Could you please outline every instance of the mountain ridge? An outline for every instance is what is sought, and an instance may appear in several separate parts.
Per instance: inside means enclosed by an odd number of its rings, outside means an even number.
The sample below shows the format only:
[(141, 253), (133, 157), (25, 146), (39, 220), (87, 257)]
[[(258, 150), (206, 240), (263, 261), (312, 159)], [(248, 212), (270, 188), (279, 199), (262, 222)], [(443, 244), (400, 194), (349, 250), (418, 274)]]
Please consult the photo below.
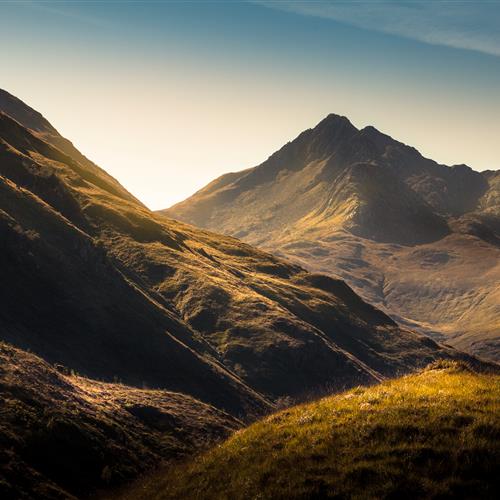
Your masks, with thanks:
[[(237, 237), (296, 262), (310, 270), (342, 278), (357, 292), (403, 324), (464, 349), (498, 360), (500, 355), (500, 309), (498, 305), (500, 272), (500, 171), (477, 172), (465, 165), (444, 166), (424, 157), (414, 148), (398, 141), (370, 126), (359, 130), (345, 118), (330, 114), (315, 127), (300, 134), (257, 167), (219, 177), (186, 200), (160, 212), (170, 217)], [(482, 259), (477, 277), (473, 271), (475, 254)], [(474, 304), (482, 305), (474, 319)], [(444, 298), (443, 307), (437, 306), (440, 297)]]
[[(27, 282), (30, 274), (37, 275), (63, 297), (68, 292), (58, 291), (63, 283), (54, 279), (49, 270), (59, 266), (68, 283), (97, 283), (111, 297), (120, 292), (123, 304), (130, 301), (128, 309), (142, 316), (150, 308), (148, 325), (156, 322), (168, 331), (168, 336), (151, 336), (155, 352), (164, 352), (156, 343), (170, 338), (171, 345), (203, 361), (243, 390), (264, 393), (274, 398), (317, 388), (331, 379), (343, 385), (352, 376), (354, 381), (376, 379), (402, 369), (420, 349), (424, 354), (420, 363), (428, 362), (433, 351), (446, 355), (446, 348), (424, 343), (410, 332), (399, 331), (393, 321), (361, 300), (341, 282), (308, 274), (302, 269), (232, 239), (204, 232), (157, 216), (122, 192), (110, 189), (101, 170), (66, 154), (32, 130), (28, 130), (8, 115), (1, 114), (0, 129), (3, 147), (1, 154), (3, 230), (7, 235), (3, 248), (12, 263), (11, 270)], [(103, 313), (107, 306), (84, 320), (89, 330), (116, 331), (112, 317)], [(383, 357), (397, 349), (396, 345), (383, 344), (383, 332), (398, 332), (400, 347), (406, 346), (411, 354), (406, 358), (402, 349), (398, 361)], [(38, 345), (31, 331), (36, 327), (27, 323), (24, 336), (19, 334), (19, 326), (5, 338), (12, 343), (24, 338), (24, 348)], [(81, 356), (74, 367), (90, 375), (110, 377), (119, 365), (102, 372), (103, 368), (89, 369), (89, 359)], [(41, 353), (56, 362), (64, 361), (60, 352), (49, 343)], [(11, 304), (8, 322), (16, 321), (14, 302), (24, 303), (11, 292), (4, 300)], [(16, 294), (42, 294), (41, 288), (18, 285)], [(71, 315), (80, 314), (80, 307), (67, 298), (61, 298)], [(367, 342), (380, 343), (380, 354), (370, 354), (363, 346)], [(80, 286), (79, 294), (87, 293), (100, 308), (102, 297)], [(289, 356), (290, 367), (274, 365), (270, 359)], [(121, 328), (126, 332), (135, 322), (124, 313)], [(85, 336), (77, 337), (83, 353), (92, 348)], [(121, 337), (113, 333), (114, 342), (135, 342), (133, 334)], [(308, 366), (299, 358), (316, 357), (316, 367)], [(295, 362), (302, 365), (299, 379), (290, 369)], [(51, 310), (49, 306), (44, 317), (56, 336), (57, 330), (50, 324)], [(66, 344), (65, 356), (80, 351)], [(130, 378), (134, 364), (127, 361), (127, 373)], [(35, 268), (25, 256), (35, 254)], [(32, 113), (19, 111), (15, 115), (32, 117)], [(114, 344), (112, 357), (118, 356), (120, 351)], [(29, 316), (19, 315), (23, 322), (29, 321)], [(109, 349), (103, 359), (111, 360)], [(16, 105), (24, 107), (23, 101), (15, 100)], [(12, 254), (11, 248), (23, 249)], [(328, 367), (330, 358), (337, 361)], [(87, 167), (95, 174), (89, 177)], [(312, 381), (303, 385), (308, 376)], [(27, 303), (37, 303), (32, 297)]]

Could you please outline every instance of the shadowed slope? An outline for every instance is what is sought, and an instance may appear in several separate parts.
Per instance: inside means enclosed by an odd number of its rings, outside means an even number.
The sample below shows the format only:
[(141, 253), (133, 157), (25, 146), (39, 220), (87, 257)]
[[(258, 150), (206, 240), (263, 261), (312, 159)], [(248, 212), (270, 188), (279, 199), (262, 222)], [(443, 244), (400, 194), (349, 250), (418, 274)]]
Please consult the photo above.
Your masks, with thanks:
[(2, 202), (0, 213), (0, 252), (2, 260), (2, 312), (0, 319), (2, 338), (23, 348), (33, 350), (53, 362), (60, 362), (94, 377), (117, 378), (136, 385), (148, 384), (185, 392), (205, 399), (237, 413), (251, 410), (255, 395), (212, 359), (205, 344), (195, 338), (191, 330), (163, 308), (156, 304), (122, 274), (107, 256), (105, 250), (38, 198), (0, 177), (0, 194)]
[(119, 384), (102, 383), (71, 374), (60, 366), (58, 371), (37, 357), (0, 342), (0, 477), (0, 497), (5, 498), (65, 498), (73, 494), (89, 493), (97, 488), (113, 486), (133, 477), (164, 460), (178, 458), (239, 427), (241, 423), (227, 414), (185, 395), (166, 391), (137, 389)]

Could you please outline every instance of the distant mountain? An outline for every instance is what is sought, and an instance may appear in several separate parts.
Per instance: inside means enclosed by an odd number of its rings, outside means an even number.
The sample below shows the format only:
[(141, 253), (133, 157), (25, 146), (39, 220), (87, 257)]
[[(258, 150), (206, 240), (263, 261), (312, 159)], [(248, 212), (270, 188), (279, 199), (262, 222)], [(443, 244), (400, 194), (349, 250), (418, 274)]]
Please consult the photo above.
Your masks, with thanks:
[(162, 212), (170, 217), (233, 236), (291, 259), (311, 270), (342, 278), (358, 293), (398, 321), (458, 347), (491, 359), (500, 360), (500, 171), (477, 172), (464, 165), (448, 167), (425, 158), (416, 150), (399, 142), (371, 127), (358, 130), (347, 118), (331, 114), (314, 128), (305, 131), (257, 167), (220, 177), (188, 199)]
[[(18, 349), (2, 358), (7, 373), (3, 397), (26, 405), (34, 428), (52, 428), (52, 421), (67, 420), (66, 412), (54, 414), (54, 399), (79, 398), (66, 411), (77, 413), (83, 404), (92, 415), (76, 423), (75, 438), (86, 454), (89, 439), (102, 454), (105, 435), (97, 435), (101, 419), (128, 422), (131, 417), (124, 414), (123, 401), (101, 412), (98, 398), (90, 403), (81, 391), (82, 383), (104, 398), (116, 398), (116, 388), (103, 386), (97, 381), (123, 383), (121, 397), (147, 407), (132, 413), (134, 419), (150, 419), (150, 426), (161, 425), (173, 396), (154, 393), (155, 388), (181, 395), (183, 410), (172, 408), (174, 421), (182, 410), (189, 416), (200, 411), (200, 425), (212, 426), (218, 432), (270, 410), (282, 398), (299, 399), (323, 392), (381, 380), (385, 377), (412, 370), (436, 359), (469, 359), (466, 355), (396, 325), (388, 316), (361, 300), (344, 282), (308, 271), (234, 239), (203, 231), (149, 211), (105, 172), (84, 157), (33, 109), (4, 91), (0, 100), (0, 339)], [(70, 494), (91, 489), (110, 474), (103, 461), (87, 460), (80, 465), (93, 479), (84, 485), (55, 470), (25, 454), (26, 435), (8, 440), (10, 462), (23, 462)], [(20, 412), (17, 403), (0, 414), (0, 425), (7, 429)], [(156, 437), (149, 429), (137, 425), (131, 447)], [(171, 431), (189, 434), (182, 439), (188, 452), (198, 433), (184, 424)], [(109, 455), (118, 471), (127, 462), (129, 455), (115, 450)], [(47, 365), (32, 371), (42, 360), (24, 357), (28, 351), (62, 370), (63, 380)], [(60, 464), (72, 459), (75, 449), (60, 442)], [(179, 441), (175, 439), (157, 457), (172, 456)], [(51, 448), (57, 433), (40, 437)], [(20, 377), (13, 395), (9, 390), (13, 377)], [(122, 438), (113, 433), (109, 446)], [(129, 476), (141, 469), (131, 464)], [(134, 387), (147, 390), (139, 395)], [(210, 406), (212, 413), (199, 410)]]

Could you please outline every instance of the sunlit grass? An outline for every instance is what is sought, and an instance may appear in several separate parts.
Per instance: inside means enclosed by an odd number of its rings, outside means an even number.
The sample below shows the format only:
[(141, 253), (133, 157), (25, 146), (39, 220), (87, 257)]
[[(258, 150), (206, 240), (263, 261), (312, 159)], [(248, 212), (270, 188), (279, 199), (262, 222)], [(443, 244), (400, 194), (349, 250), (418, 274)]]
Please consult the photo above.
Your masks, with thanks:
[(156, 476), (130, 493), (130, 498), (146, 494), (150, 498), (277, 498), (330, 496), (341, 498), (461, 497), (494, 498), (498, 493), (500, 422), (500, 376), (472, 373), (467, 367), (453, 363), (440, 363), (418, 374), (383, 383), (375, 387), (361, 388), (277, 413), (235, 434), (223, 444), (193, 461)]

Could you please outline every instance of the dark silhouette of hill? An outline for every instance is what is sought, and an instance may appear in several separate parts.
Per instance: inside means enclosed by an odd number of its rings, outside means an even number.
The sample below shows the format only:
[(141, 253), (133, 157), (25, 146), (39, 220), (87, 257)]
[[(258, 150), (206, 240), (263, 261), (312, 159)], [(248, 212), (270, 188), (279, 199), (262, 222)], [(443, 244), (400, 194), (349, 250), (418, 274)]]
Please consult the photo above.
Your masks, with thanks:
[(358, 130), (344, 117), (330, 114), (314, 128), (305, 131), (257, 167), (220, 177), (186, 200), (162, 212), (170, 217), (234, 236), (290, 259), (311, 270), (342, 278), (360, 295), (390, 315), (400, 323), (467, 350), (492, 359), (500, 359), (500, 171), (477, 172), (464, 165), (448, 167), (425, 158), (415, 149), (399, 142), (371, 127)]

